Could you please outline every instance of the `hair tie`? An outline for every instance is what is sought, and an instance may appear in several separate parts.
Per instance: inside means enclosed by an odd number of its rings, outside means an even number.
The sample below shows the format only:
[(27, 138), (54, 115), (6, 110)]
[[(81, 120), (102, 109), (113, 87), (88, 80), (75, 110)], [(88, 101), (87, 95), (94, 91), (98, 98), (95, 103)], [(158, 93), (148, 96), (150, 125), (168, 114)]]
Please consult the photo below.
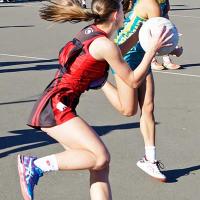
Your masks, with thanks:
[(97, 13), (93, 13), (95, 19), (100, 19), (101, 18), (99, 14)]

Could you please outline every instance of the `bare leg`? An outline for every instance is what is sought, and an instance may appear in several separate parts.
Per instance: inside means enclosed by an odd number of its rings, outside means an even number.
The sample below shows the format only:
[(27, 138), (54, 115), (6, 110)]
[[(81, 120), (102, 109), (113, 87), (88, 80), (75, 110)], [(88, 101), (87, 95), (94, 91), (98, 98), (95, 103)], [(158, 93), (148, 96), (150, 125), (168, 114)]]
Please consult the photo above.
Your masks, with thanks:
[(153, 115), (154, 109), (154, 83), (152, 74), (148, 74), (150, 75), (147, 75), (146, 79), (139, 88), (138, 91), (133, 89), (126, 85), (127, 84), (116, 75), (115, 76), (116, 83), (117, 87), (114, 87), (111, 83), (107, 82), (103, 87), (102, 89), (108, 99), (115, 108), (123, 114), (127, 116), (131, 116), (137, 112), (138, 100), (141, 110), (141, 117), (140, 122), (141, 132), (143, 136), (144, 140), (145, 146), (155, 146), (155, 126), (154, 113)]
[(145, 155), (142, 159), (137, 162), (137, 166), (149, 175), (161, 181), (166, 181), (166, 176), (160, 171), (159, 166), (159, 161), (156, 160), (155, 136), (155, 129), (154, 108), (154, 86), (153, 75), (149, 74), (139, 90), (139, 101), (141, 109), (140, 127), (143, 137), (145, 145)]
[[(43, 128), (42, 130), (46, 132), (53, 138), (58, 141), (61, 145), (65, 147), (66, 151), (56, 154), (55, 154), (58, 164), (58, 169), (63, 170), (90, 169), (91, 173), (91, 200), (111, 200), (111, 194), (110, 187), (108, 179), (108, 167), (110, 158), (107, 150), (105, 146), (101, 140), (96, 134), (91, 127), (87, 125), (87, 123), (80, 118), (76, 117), (69, 121), (64, 123), (61, 125), (50, 128)], [(94, 196), (94, 191), (97, 192)]]
[(108, 183), (109, 182), (108, 177), (109, 171), (109, 167), (107, 167), (99, 171), (94, 170), (90, 170), (90, 191), (91, 199), (100, 200), (104, 199), (108, 199), (111, 200), (112, 198), (111, 193), (111, 189)]
[(110, 102), (113, 106), (115, 108), (122, 114), (126, 116), (131, 116), (136, 114), (137, 113), (138, 103), (137, 90), (131, 88), (122, 80), (116, 75), (115, 74), (116, 87), (111, 84), (111, 83), (107, 81), (105, 85), (102, 88), (103, 91), (106, 96)]
[(154, 85), (153, 76), (154, 75), (150, 74), (146, 76), (146, 81), (143, 82), (139, 89), (139, 102), (141, 110), (140, 125), (141, 132), (143, 136), (144, 140), (145, 146), (155, 146), (155, 128), (154, 109)]

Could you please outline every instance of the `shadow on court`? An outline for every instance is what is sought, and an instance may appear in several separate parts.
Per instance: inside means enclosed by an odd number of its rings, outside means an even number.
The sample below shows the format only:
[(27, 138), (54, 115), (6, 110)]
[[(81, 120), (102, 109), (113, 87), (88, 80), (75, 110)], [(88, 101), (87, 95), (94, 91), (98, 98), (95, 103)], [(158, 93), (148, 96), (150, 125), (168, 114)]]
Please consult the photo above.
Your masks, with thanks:
[[(96, 131), (99, 136), (102, 136), (107, 134), (111, 132), (111, 131), (118, 130), (122, 130), (133, 129), (140, 128), (140, 124), (139, 122), (136, 122), (132, 123), (122, 124), (114, 125), (98, 126), (92, 126), (92, 128)], [(158, 125), (161, 123), (159, 122), (155, 122), (156, 125)]]
[[(35, 3), (44, 1), (46, 0), (10, 0), (9, 2), (5, 2), (3, 3), (7, 5), (0, 6), (0, 9), (2, 7), (6, 8), (15, 7), (24, 7), (21, 5), (16, 5), (18, 4), (33, 3)], [(0, 5), (2, 4), (1, 2)], [(13, 5), (8, 5), (11, 4)]]
[(32, 27), (36, 27), (33, 25), (15, 25), (11, 26), (0, 26), (0, 30), (2, 28), (23, 28)]
[(174, 6), (183, 7), (187, 6), (184, 4), (170, 4), (170, 6)]
[(24, 61), (8, 62), (0, 62), (0, 67), (18, 66), (21, 65), (30, 64), (45, 63), (44, 65), (40, 64), (42, 65), (36, 65), (31, 67), (27, 66), (28, 67), (23, 67), (8, 69), (0, 69), (0, 73), (4, 73), (17, 72), (25, 71), (38, 70), (49, 70), (56, 69), (60, 66), (59, 65), (58, 63), (54, 64), (50, 64), (48, 63), (54, 62), (56, 61), (57, 63), (57, 59), (53, 59), (49, 60), (45, 60), (29, 61)]
[(124, 130), (128, 129), (139, 128), (140, 126), (139, 122), (134, 123), (122, 124), (114, 125), (98, 126), (92, 126), (92, 128), (96, 131), (99, 136), (102, 136), (107, 134), (114, 130)]
[(181, 67), (182, 69), (192, 67), (200, 67), (200, 63), (192, 63), (190, 64), (182, 64)]
[(24, 7), (20, 5), (1, 5), (0, 8), (9, 8), (20, 7)]
[[(18, 101), (4, 102), (0, 102), (0, 106), (5, 105), (16, 104), (25, 103), (34, 102), (38, 99), (32, 99), (30, 100), (24, 100)], [(39, 95), (38, 96), (39, 98)]]
[(51, 59), (49, 60), (36, 60), (32, 61), (34, 60), (28, 61), (10, 61), (0, 62), (0, 67), (7, 67), (17, 65), (31, 64), (44, 63), (54, 62), (58, 60), (56, 59)]
[(182, 177), (183, 176), (194, 175), (197, 173), (193, 172), (194, 171), (200, 170), (200, 165), (198, 165), (196, 166), (191, 167), (180, 169), (176, 169), (172, 170), (164, 171), (163, 172), (166, 176), (168, 180), (167, 179), (167, 183), (171, 183), (178, 182), (178, 178)]
[(45, 63), (56, 62), (59, 60), (57, 59), (45, 59), (47, 60), (42, 59), (41, 60), (37, 60), (23, 61), (10, 61), (0, 62), (0, 67), (7, 67), (15, 65), (19, 65), (30, 64)]
[(177, 9), (173, 8), (169, 10), (172, 11), (187, 11), (196, 10), (200, 10), (200, 8), (179, 8)]
[(38, 70), (48, 70), (57, 69), (59, 65), (57, 64), (53, 64), (49, 65), (38, 65), (31, 67), (21, 68), (15, 69), (17, 68), (13, 69), (6, 69), (0, 70), (0, 73), (4, 73), (19, 72), (27, 71)]
[(0, 158), (8, 156), (10, 154), (11, 154), (23, 151), (30, 149), (32, 149), (48, 145), (56, 143), (56, 141), (54, 140), (46, 134), (41, 131), (34, 129), (26, 129), (22, 130), (17, 130), (11, 131), (9, 132), (15, 134), (11, 136), (0, 137), (0, 151), (8, 148), (15, 147), (14, 149), (8, 150), (0, 153)]
[[(45, 133), (39, 130), (33, 129), (26, 129), (22, 130), (18, 130), (10, 131), (13, 135), (10, 136), (0, 137), (0, 158), (6, 157), (10, 154), (11, 154), (23, 151), (40, 147), (45, 146), (52, 144), (57, 143), (55, 140), (50, 137)], [(94, 130), (98, 133), (98, 135), (102, 136), (107, 134), (114, 130), (123, 130), (127, 129), (138, 128), (139, 127), (139, 123), (131, 123), (129, 124), (112, 125), (106, 126), (93, 126)], [(1, 151), (8, 148), (14, 148), (3, 152)]]

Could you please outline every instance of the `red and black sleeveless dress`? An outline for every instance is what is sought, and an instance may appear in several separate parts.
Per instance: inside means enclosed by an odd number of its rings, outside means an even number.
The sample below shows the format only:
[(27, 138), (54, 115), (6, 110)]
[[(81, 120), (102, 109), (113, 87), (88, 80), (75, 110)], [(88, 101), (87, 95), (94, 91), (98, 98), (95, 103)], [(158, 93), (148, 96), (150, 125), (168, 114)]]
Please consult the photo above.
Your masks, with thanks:
[(92, 57), (89, 51), (89, 47), (92, 42), (97, 38), (102, 37), (107, 37), (106, 33), (99, 29), (94, 25), (86, 27), (79, 32), (75, 38), (77, 42), (78, 40), (82, 45), (82, 49), (79, 55), (74, 57), (72, 62), (67, 66), (63, 63), (64, 58), (62, 54), (59, 58), (60, 67), (56, 73), (55, 77), (52, 81), (47, 87), (42, 94), (35, 104), (32, 111), (27, 124), (32, 127), (39, 129), (43, 127), (50, 127), (58, 125), (63, 123), (77, 116), (75, 108), (78, 104), (79, 100), (81, 94), (87, 90), (101, 87), (103, 83), (107, 79), (109, 64), (105, 61), (99, 61)]

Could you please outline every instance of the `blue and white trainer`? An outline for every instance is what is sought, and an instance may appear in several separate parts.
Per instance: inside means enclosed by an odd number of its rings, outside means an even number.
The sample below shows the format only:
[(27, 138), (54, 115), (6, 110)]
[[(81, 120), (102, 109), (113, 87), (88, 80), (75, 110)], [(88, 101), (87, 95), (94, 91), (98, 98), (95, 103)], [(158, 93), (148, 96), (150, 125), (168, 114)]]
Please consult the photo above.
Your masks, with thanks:
[(28, 156), (18, 155), (18, 174), (19, 172), (21, 190), (24, 200), (33, 200), (34, 198), (34, 188), (36, 184), (37, 184), (40, 177), (43, 176), (43, 173), (41, 169), (36, 166), (35, 167), (34, 161), (38, 158), (36, 157)]

